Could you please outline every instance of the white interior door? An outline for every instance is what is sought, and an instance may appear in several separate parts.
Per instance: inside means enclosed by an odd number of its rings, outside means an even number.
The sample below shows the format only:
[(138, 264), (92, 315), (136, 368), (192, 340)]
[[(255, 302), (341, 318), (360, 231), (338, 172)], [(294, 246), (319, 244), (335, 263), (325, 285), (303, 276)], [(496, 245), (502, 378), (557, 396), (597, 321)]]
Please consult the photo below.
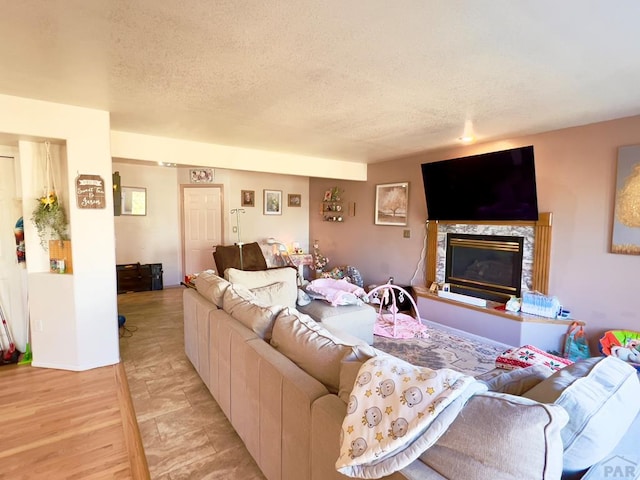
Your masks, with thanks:
[(184, 244), (184, 275), (191, 274), (208, 269), (215, 269), (215, 264), (212, 254), (214, 246), (222, 243), (222, 204), (223, 194), (221, 186), (196, 186), (183, 188), (183, 222)]

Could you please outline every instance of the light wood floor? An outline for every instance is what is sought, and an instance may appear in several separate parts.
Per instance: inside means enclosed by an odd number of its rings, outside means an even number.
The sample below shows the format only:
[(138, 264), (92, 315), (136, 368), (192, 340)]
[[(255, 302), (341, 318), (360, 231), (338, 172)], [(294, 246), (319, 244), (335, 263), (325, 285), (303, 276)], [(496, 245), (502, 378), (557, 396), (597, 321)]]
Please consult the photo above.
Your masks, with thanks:
[(165, 480), (197, 479), (260, 480), (264, 477), (184, 353), (182, 297), (184, 287), (156, 291), (124, 294), (118, 296), (119, 313), (126, 316), (125, 327), (136, 331), (129, 332), (120, 340), (121, 354), (124, 363), (152, 479)]
[(0, 479), (149, 479), (149, 474), (143, 452), (122, 364), (80, 372), (11, 365), (0, 367), (0, 426), (2, 434), (0, 441)]

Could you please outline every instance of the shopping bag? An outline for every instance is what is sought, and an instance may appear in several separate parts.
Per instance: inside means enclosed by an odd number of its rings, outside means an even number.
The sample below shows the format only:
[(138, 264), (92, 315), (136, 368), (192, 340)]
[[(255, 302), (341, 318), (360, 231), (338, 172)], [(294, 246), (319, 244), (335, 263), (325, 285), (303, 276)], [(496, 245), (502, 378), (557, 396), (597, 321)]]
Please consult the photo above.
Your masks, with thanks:
[(572, 322), (566, 335), (563, 353), (564, 358), (566, 358), (574, 362), (583, 359), (591, 357), (589, 346), (584, 333), (583, 327), (576, 322)]

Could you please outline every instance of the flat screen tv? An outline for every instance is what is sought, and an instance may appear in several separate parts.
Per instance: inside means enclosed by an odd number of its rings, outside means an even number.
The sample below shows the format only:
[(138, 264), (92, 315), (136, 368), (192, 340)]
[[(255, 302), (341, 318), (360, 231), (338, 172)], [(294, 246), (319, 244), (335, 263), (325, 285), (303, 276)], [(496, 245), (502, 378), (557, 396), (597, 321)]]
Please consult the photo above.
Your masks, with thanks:
[(506, 150), (421, 164), (425, 195), (427, 204), (428, 219), (447, 221), (457, 220), (490, 221), (533, 221), (538, 220), (537, 196), (533, 145)]

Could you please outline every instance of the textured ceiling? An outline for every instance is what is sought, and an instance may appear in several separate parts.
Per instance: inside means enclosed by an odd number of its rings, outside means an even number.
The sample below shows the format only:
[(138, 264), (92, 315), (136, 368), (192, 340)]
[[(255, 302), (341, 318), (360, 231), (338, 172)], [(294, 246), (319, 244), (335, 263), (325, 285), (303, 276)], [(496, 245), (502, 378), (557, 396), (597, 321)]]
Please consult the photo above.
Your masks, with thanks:
[(0, 0), (0, 93), (107, 110), (111, 112), (111, 129), (362, 162), (370, 162), (455, 144), (467, 119), (472, 120), (478, 140), (491, 140), (640, 114), (640, 3), (636, 0), (535, 0), (317, 0), (179, 0)]

